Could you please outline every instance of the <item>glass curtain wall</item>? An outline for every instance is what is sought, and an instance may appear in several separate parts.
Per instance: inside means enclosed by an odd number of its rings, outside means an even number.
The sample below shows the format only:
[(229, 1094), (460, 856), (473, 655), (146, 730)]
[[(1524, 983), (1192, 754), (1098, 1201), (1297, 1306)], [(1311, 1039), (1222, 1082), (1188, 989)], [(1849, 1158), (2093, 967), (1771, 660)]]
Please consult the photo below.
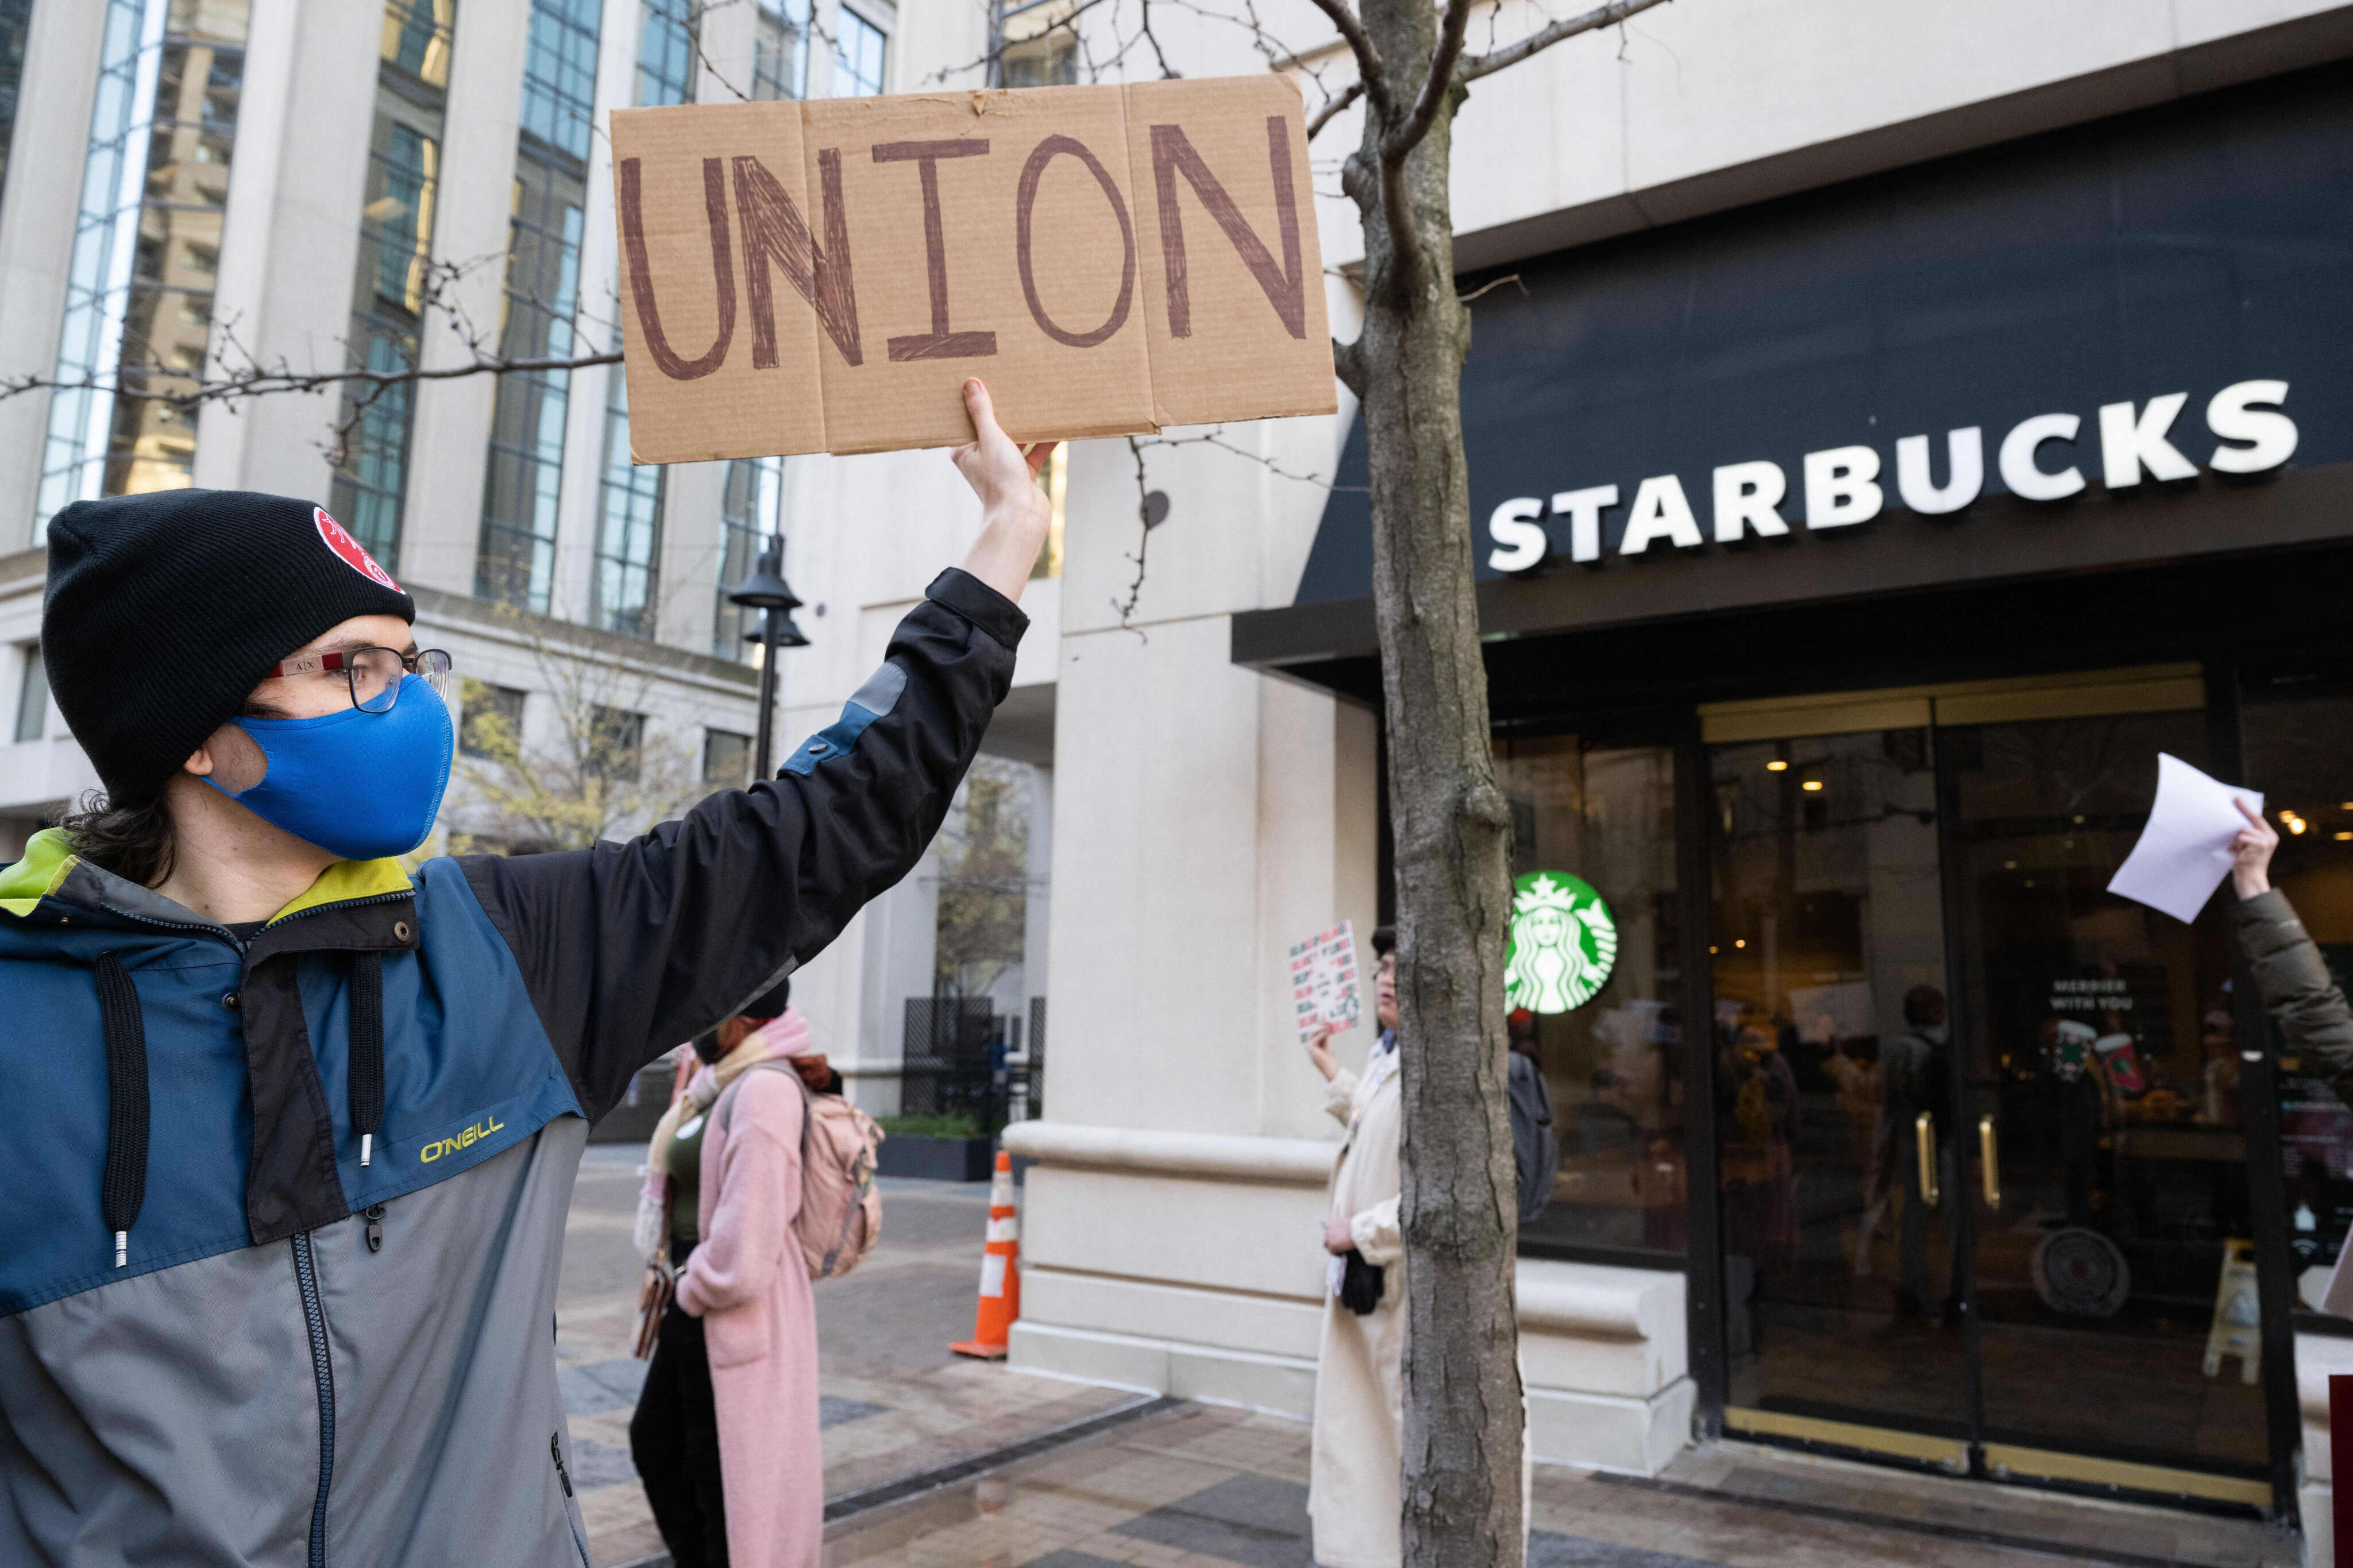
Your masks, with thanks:
[[(599, 524), (593, 566), (592, 620), (602, 628), (644, 638), (655, 637), (659, 616), (658, 595), (667, 467), (639, 467), (631, 462), (626, 379), (617, 367), (608, 373), (604, 468)], [(640, 106), (666, 106), (691, 102), (697, 55), (694, 16), (688, 0), (643, 0), (638, 63), (638, 101)]]
[(1685, 1247), (1684, 1108), (1673, 826), (1673, 752), (1666, 746), (1602, 742), (1575, 735), (1496, 739), (1496, 768), (1514, 818), (1514, 975), (1535, 972), (1546, 959), (1535, 923), (1549, 902), (1567, 907), (1558, 985), (1514, 983), (1509, 1025), (1514, 1050), (1535, 1060), (1548, 1087), (1561, 1153), (1548, 1208), (1519, 1231), (1524, 1249), (1600, 1248), (1679, 1255)]
[(746, 638), (758, 626), (758, 615), (730, 603), (726, 594), (753, 570), (762, 549), (781, 526), (783, 458), (733, 459), (728, 465), (723, 493), (714, 624), (713, 654), (723, 659), (755, 662), (757, 650)]
[[(397, 374), (415, 365), (430, 289), (431, 247), (456, 0), (386, 0), (382, 25), (379, 71), (349, 339), (351, 363), (383, 374)], [(373, 554), (396, 570), (414, 410), (413, 386), (403, 383), (374, 389), (355, 384), (344, 399), (342, 448), (331, 494), (333, 512)]]
[(33, 0), (0, 0), (0, 196), (5, 196), (10, 144), (21, 86)]
[[(501, 353), (510, 360), (563, 359), (575, 353), (579, 267), (601, 14), (599, 0), (532, 0), (517, 154), (512, 237)], [(475, 590), (482, 597), (544, 613), (549, 608), (561, 489), (570, 372), (555, 370), (514, 373), (501, 377), (491, 440)]]
[(158, 396), (194, 389), (206, 362), (241, 88), (247, 0), (108, 0), (57, 373), (70, 387), (53, 395), (37, 507), (41, 523), (75, 500), (186, 487), (191, 481), (196, 424)]

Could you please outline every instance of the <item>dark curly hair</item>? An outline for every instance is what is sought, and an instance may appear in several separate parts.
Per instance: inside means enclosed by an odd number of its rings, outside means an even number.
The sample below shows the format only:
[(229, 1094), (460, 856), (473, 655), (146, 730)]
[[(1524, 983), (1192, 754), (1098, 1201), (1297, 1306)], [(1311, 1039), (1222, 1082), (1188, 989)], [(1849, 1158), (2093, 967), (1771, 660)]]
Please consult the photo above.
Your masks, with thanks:
[(81, 798), (77, 808), (60, 814), (57, 824), (69, 837), (78, 856), (100, 868), (143, 887), (156, 887), (170, 874), (175, 858), (176, 839), (169, 811), (161, 798), (145, 806), (117, 806), (101, 792), (90, 791)]

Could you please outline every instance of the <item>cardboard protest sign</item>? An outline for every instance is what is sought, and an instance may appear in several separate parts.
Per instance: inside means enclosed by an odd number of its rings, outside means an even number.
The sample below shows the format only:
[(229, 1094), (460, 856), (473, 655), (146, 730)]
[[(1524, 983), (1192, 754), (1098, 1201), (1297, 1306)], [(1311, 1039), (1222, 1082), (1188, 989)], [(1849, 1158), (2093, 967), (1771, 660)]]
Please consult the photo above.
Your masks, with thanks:
[(633, 460), (676, 462), (816, 451), (848, 453), (956, 444), (972, 438), (960, 391), (966, 375), (987, 379), (1009, 434), (1020, 441), (1149, 432), (1168, 425), (1332, 412), (1336, 406), (1301, 100), (1287, 78), (1266, 77), (615, 110), (612, 126)]
[(1291, 946), (1289, 959), (1295, 1021), (1303, 1042), (1321, 1026), (1338, 1031), (1355, 1026), (1361, 1016), (1356, 952), (1351, 921), (1345, 921)]

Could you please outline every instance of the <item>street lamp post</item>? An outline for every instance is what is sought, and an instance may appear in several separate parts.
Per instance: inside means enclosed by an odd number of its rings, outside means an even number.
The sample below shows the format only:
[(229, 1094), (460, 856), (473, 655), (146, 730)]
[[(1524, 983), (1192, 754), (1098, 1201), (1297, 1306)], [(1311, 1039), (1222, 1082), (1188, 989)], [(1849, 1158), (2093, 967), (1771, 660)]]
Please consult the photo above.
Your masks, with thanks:
[(771, 774), (777, 649), (809, 646), (809, 639), (794, 622), (789, 612), (804, 604), (793, 593), (781, 575), (783, 539), (773, 535), (765, 546), (753, 570), (726, 596), (733, 605), (763, 612), (760, 626), (744, 633), (745, 640), (763, 644), (754, 778), (766, 778)]

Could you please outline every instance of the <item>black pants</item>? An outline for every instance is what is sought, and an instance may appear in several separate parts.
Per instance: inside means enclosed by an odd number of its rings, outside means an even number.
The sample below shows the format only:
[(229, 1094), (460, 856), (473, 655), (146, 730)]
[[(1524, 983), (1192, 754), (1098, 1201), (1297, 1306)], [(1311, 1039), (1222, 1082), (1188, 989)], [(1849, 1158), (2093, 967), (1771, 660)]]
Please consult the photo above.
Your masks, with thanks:
[(726, 1568), (728, 1562), (723, 1482), (713, 1394), (702, 1321), (671, 1305), (660, 1324), (656, 1348), (629, 1429), (631, 1453), (660, 1533), (677, 1568)]

